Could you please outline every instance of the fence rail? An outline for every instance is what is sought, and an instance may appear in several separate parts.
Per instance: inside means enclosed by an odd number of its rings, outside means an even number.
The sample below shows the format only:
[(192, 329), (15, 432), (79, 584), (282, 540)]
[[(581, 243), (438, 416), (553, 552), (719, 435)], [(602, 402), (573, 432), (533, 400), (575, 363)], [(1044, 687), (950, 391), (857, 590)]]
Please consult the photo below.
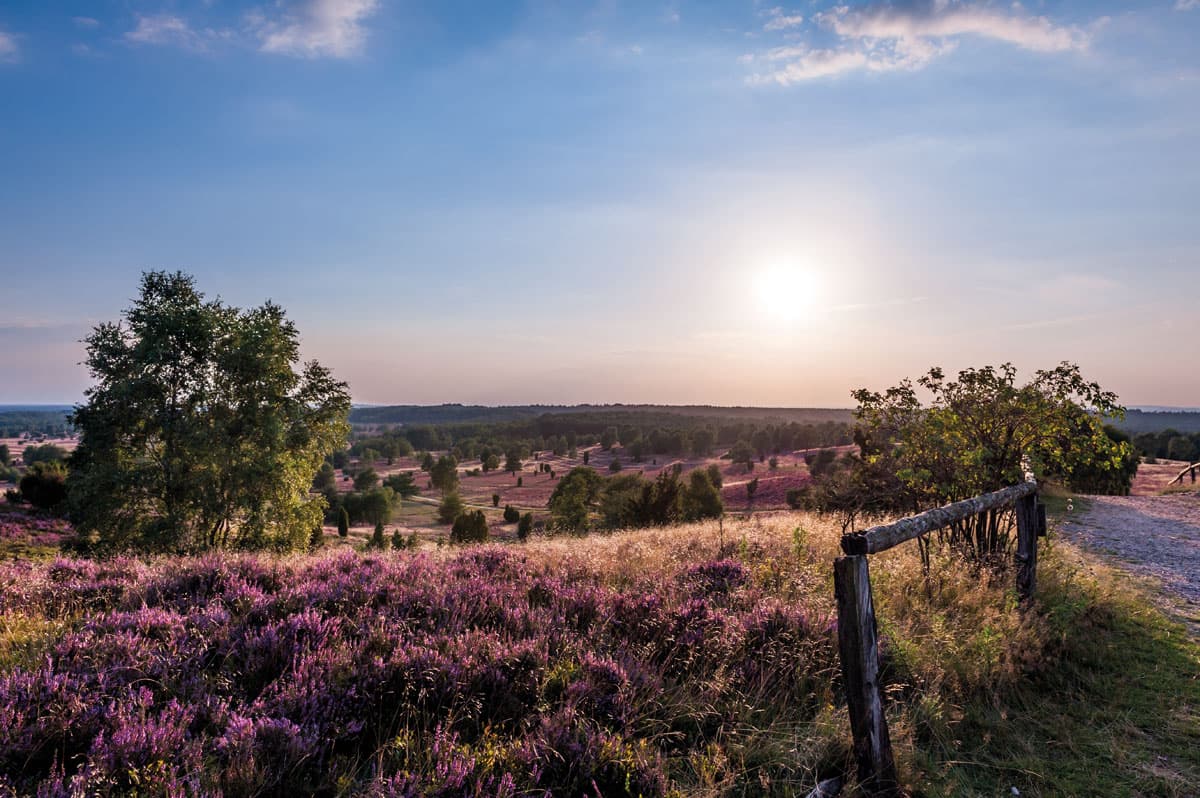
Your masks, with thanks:
[(898, 780), (879, 684), (880, 666), (876, 620), (869, 574), (868, 556), (985, 512), (1014, 507), (1018, 535), (1016, 555), (1016, 587), (1022, 603), (1032, 597), (1036, 589), (1037, 537), (1046, 534), (1045, 507), (1037, 500), (1038, 486), (1027, 467), (1024, 482), (890, 523), (842, 536), (841, 545), (845, 555), (834, 560), (834, 578), (838, 617), (838, 641), (859, 781), (867, 795), (883, 797), (899, 796)]

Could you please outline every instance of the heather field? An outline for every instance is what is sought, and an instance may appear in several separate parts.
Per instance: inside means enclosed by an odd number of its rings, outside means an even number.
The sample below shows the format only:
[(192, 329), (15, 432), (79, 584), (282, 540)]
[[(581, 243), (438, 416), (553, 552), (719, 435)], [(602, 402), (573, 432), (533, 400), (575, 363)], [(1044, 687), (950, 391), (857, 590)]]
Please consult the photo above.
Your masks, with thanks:
[[(145, 795), (694, 796), (803, 795), (822, 777), (852, 770), (847, 722), (840, 695), (830, 566), (839, 529), (819, 517), (792, 513), (586, 538), (542, 538), (526, 544), (366, 555), (348, 550), (293, 557), (215, 555), (198, 558), (16, 561), (0, 566), (0, 795)], [(1196, 649), (1108, 570), (1057, 543), (1044, 559), (1040, 603), (1028, 613), (1016, 612), (1008, 579), (993, 581), (943, 561), (923, 580), (913, 551), (898, 551), (874, 558), (891, 723), (905, 782), (920, 795), (995, 794), (1015, 786), (1024, 794), (1186, 795), (1198, 776), (1197, 729)]]

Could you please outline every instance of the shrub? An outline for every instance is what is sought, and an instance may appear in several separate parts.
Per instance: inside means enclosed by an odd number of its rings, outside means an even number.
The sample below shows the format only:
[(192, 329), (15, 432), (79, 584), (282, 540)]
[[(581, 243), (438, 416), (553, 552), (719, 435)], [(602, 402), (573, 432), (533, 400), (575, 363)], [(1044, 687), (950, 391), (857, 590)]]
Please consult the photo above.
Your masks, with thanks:
[(492, 499), (493, 507), (498, 507), (501, 496), (497, 493), (492, 493)]
[(310, 535), (309, 546), (310, 550), (315, 551), (321, 548), (325, 545), (325, 537), (323, 527), (318, 525), (313, 528), (312, 532)]
[(771, 456), (768, 461), (769, 469), (772, 470), (777, 470), (779, 466), (779, 462), (777, 456)]
[(348, 537), (349, 523), (349, 514), (344, 506), (339, 510), (337, 525), (338, 535), (343, 538)]
[(506, 505), (503, 514), (503, 518), (506, 523), (515, 523), (519, 521), (521, 516), (518, 510), (510, 505)]
[(518, 523), (517, 534), (518, 539), (522, 541), (527, 540), (532, 531), (533, 525), (533, 518), (532, 513), (526, 513), (521, 515)]
[(368, 548), (380, 550), (384, 549), (386, 545), (383, 522), (379, 521), (375, 526), (374, 532), (368, 543)]
[(356, 491), (365, 491), (374, 487), (380, 481), (377, 472), (372, 468), (368, 467), (356, 473), (353, 482)]
[(457, 492), (454, 491), (446, 493), (439, 505), (437, 515), (439, 522), (445, 524), (452, 524), (463, 513), (464, 507), (462, 500)]
[(618, 458), (614, 457), (609, 466), (609, 471), (613, 473), (619, 473), (622, 469), (622, 464)]
[(482, 510), (461, 513), (454, 521), (450, 536), (450, 543), (475, 543), (486, 542), (489, 536), (487, 520)]
[(67, 473), (63, 465), (56, 461), (38, 461), (20, 478), (19, 487), (21, 496), (34, 507), (49, 510), (59, 507), (67, 497), (66, 482)]
[(523, 477), (518, 477), (517, 480), (517, 487), (522, 487), (523, 485)]
[(748, 501), (753, 501), (755, 495), (759, 484), (759, 479), (756, 477), (746, 483), (746, 492)]

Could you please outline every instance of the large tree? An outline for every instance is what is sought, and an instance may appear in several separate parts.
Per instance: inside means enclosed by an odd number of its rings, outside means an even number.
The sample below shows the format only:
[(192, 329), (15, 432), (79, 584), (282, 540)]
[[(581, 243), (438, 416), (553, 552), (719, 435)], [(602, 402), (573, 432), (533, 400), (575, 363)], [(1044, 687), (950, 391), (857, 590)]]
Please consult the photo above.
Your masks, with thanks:
[(68, 487), (72, 517), (82, 533), (104, 548), (191, 551), (225, 547), (302, 549), (315, 525), (320, 524), (326, 499), (309, 495), (309, 487), (325, 456), (344, 446), (350, 402), (347, 386), (314, 360), (300, 366), (298, 331), (279, 306), (270, 302), (246, 311), (204, 298), (189, 275), (151, 271), (143, 275), (140, 294), (121, 321), (99, 324), (87, 339), (87, 363), (95, 383), (71, 417), (81, 441), (72, 458)]

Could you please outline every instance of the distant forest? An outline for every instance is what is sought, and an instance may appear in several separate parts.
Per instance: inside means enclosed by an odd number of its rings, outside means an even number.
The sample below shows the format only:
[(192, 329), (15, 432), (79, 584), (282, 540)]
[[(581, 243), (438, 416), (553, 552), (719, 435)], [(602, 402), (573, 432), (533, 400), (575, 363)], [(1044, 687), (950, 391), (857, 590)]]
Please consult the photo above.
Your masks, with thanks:
[(354, 407), (349, 419), (353, 425), (435, 425), (469, 423), (486, 424), (533, 420), (545, 416), (564, 415), (589, 416), (603, 424), (633, 424), (649, 426), (658, 424), (679, 425), (681, 417), (693, 418), (696, 424), (716, 424), (733, 420), (748, 420), (781, 423), (819, 424), (827, 422), (850, 423), (854, 420), (852, 409), (735, 407), (700, 405), (634, 405), (618, 404), (484, 406), (478, 405), (445, 404), (436, 406), (402, 405), (372, 407)]
[(1200, 433), (1200, 412), (1188, 411), (1156, 411), (1128, 410), (1124, 421), (1114, 421), (1112, 425), (1133, 436), (1143, 433), (1157, 433), (1168, 430), (1191, 434)]
[(24, 433), (51, 436), (65, 436), (72, 428), (68, 422), (68, 414), (74, 409), (68, 405), (0, 405), (0, 438), (16, 437)]

